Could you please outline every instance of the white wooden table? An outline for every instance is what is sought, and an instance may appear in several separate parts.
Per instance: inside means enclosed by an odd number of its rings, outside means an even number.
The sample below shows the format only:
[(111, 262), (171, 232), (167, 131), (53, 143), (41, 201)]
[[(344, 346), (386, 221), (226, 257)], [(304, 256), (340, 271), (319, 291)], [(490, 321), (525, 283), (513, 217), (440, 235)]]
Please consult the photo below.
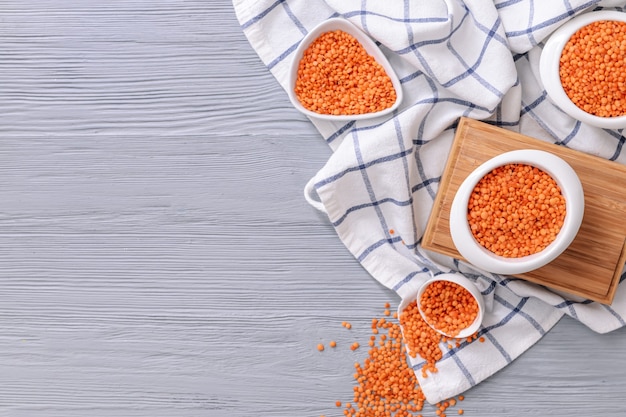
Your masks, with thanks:
[[(0, 416), (20, 417), (127, 416), (343, 416), (333, 403), (352, 400), (353, 363), (365, 359), (366, 349), (350, 351), (352, 341), (368, 341), (370, 320), (381, 315), (385, 301), (397, 306), (397, 296), (370, 277), (344, 248), (327, 220), (305, 202), (301, 192), (307, 180), (324, 164), (331, 151), (306, 118), (293, 110), (285, 94), (247, 43), (228, 0), (137, 0), (104, 2), (91, 0), (2, 0), (0, 12)], [(508, 367), (465, 394), (465, 416), (622, 416), (626, 408), (626, 330), (600, 335), (565, 317), (544, 339)], [(338, 348), (319, 353), (316, 344), (336, 339)], [(351, 332), (341, 327), (341, 321), (352, 322)], [(427, 407), (422, 415), (434, 416), (434, 409)]]

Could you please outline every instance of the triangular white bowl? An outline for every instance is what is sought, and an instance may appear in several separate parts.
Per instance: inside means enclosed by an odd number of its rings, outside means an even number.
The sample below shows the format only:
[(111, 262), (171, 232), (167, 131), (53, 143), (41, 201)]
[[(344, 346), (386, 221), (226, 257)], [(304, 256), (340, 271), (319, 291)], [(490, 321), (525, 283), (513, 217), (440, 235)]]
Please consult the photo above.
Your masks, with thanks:
[[(400, 104), (403, 98), (402, 87), (400, 82), (393, 68), (386, 57), (376, 43), (363, 32), (347, 20), (342, 18), (331, 18), (321, 23), (311, 30), (303, 39), (296, 50), (292, 59), (291, 64), (289, 78), (289, 83), (287, 91), (290, 99), (294, 107), (305, 115), (314, 118), (332, 121), (345, 121), (369, 119), (386, 115), (394, 111)], [(317, 113), (304, 108), (297, 98), (295, 92), (295, 86), (297, 77), (298, 67), (305, 51), (311, 43), (324, 33), (336, 30), (341, 30), (351, 35), (358, 40), (367, 52), (370, 55), (382, 66), (391, 80), (396, 93), (396, 100), (392, 106), (382, 111), (355, 115), (333, 115)]]

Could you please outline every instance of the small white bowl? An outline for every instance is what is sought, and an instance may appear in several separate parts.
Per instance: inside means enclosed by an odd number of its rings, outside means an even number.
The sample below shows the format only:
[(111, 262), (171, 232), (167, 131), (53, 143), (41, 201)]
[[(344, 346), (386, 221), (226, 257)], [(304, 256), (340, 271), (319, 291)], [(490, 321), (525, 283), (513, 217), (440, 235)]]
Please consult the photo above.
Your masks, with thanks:
[(626, 127), (626, 115), (615, 117), (601, 117), (585, 112), (570, 100), (562, 86), (559, 73), (560, 59), (564, 47), (571, 37), (575, 33), (581, 28), (594, 22), (606, 20), (626, 22), (626, 13), (615, 11), (607, 11), (603, 10), (581, 14), (565, 23), (552, 34), (546, 43), (540, 56), (539, 71), (541, 80), (546, 91), (551, 100), (562, 110), (573, 118), (593, 126), (610, 129), (617, 129)]
[[(342, 18), (331, 18), (321, 23), (311, 30), (303, 39), (297, 48), (291, 62), (287, 92), (290, 100), (295, 108), (307, 116), (319, 119), (334, 121), (345, 121), (369, 119), (386, 115), (394, 111), (400, 104), (403, 98), (402, 87), (400, 82), (393, 68), (385, 56), (375, 42), (359, 29), (348, 21)], [(378, 112), (352, 115), (336, 115), (322, 114), (311, 111), (302, 106), (295, 94), (295, 87), (299, 64), (305, 51), (311, 43), (324, 33), (336, 30), (340, 30), (353, 36), (363, 47), (384, 69), (387, 74), (390, 78), (396, 93), (396, 100), (392, 106)]]
[[(527, 149), (505, 152), (483, 163), (467, 176), (457, 191), (453, 200), (450, 212), (450, 231), (453, 242), (461, 256), (471, 264), (488, 272), (508, 275), (525, 273), (544, 266), (556, 258), (571, 244), (578, 232), (584, 215), (584, 195), (582, 185), (578, 176), (572, 167), (560, 157), (546, 151)], [(467, 217), (469, 199), (476, 184), (488, 173), (494, 169), (501, 166), (515, 163), (531, 165), (549, 174), (556, 182), (560, 188), (566, 204), (566, 213), (563, 226), (553, 242), (541, 251), (531, 255), (516, 258), (504, 257), (497, 255), (480, 245), (472, 234)]]
[[(467, 278), (460, 274), (440, 274), (426, 281), (419, 289), (417, 295), (417, 303), (419, 312), (426, 323), (433, 329), (444, 336), (458, 338), (466, 338), (476, 333), (482, 323), (485, 307), (482, 295), (474, 283)], [(422, 310), (421, 303), (421, 296), (429, 285), (437, 281), (448, 281), (459, 285), (466, 289), (476, 300), (479, 308), (477, 316), (472, 324), (468, 327), (460, 331), (456, 336), (452, 336), (435, 327), (428, 322), (428, 318)]]

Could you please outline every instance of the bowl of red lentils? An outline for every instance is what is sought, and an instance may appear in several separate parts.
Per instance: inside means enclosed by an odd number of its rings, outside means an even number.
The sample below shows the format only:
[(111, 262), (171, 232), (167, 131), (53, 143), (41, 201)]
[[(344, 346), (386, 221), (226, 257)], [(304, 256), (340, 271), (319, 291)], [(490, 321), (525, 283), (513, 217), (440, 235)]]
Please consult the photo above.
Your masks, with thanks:
[(616, 11), (600, 10), (585, 13), (571, 19), (556, 30), (546, 42), (541, 54), (539, 66), (540, 77), (549, 98), (563, 111), (578, 120), (593, 126), (610, 129), (626, 128), (626, 49), (626, 13)]
[(449, 273), (437, 275), (430, 279), (420, 286), (417, 295), (417, 305), (421, 316), (430, 327), (439, 333), (450, 338), (466, 338), (475, 335), (483, 321), (484, 311), (484, 301), (481, 293), (473, 282), (461, 274)]
[(458, 252), (469, 263), (487, 272), (510, 275), (526, 273), (544, 266), (555, 259), (569, 247), (579, 231), (584, 213), (584, 194), (581, 182), (575, 170), (562, 158), (550, 152), (532, 149), (522, 149), (503, 153), (481, 164), (466, 177), (459, 187), (452, 201), (449, 220), (451, 237)]
[(308, 33), (299, 44), (292, 59), (287, 90), (290, 100), (294, 107), (309, 117), (334, 121), (346, 121), (367, 119), (384, 116), (394, 111), (401, 103), (403, 96), (401, 84), (393, 68), (382, 51), (373, 40), (346, 19), (340, 18), (331, 18), (319, 24)]

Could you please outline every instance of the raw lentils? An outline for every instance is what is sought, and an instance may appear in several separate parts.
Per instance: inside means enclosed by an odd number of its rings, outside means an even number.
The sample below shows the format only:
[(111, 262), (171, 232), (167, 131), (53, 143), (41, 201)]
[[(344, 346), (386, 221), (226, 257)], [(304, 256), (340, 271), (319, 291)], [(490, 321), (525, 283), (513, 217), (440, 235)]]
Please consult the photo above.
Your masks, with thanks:
[(381, 111), (392, 106), (396, 100), (396, 93), (390, 78), (385, 71), (354, 37), (340, 30), (322, 33), (306, 50), (299, 64), (295, 86), (296, 96), (305, 109), (321, 114), (336, 115), (356, 115)]
[(626, 22), (606, 20), (592, 23), (581, 28), (569, 39), (564, 48), (560, 58), (559, 72), (562, 85), (567, 95), (574, 104), (586, 112), (601, 117), (614, 117), (626, 115)]
[(469, 291), (462, 286), (452, 282), (443, 281), (435, 281), (428, 285), (425, 290), (421, 295), (420, 304), (426, 317), (426, 321), (432, 326), (450, 336), (455, 337), (463, 330), (472, 325), (478, 314), (479, 307), (477, 301)]
[[(447, 346), (449, 350), (454, 348), (449, 339), (434, 331), (423, 319), (414, 300), (400, 314), (394, 313), (390, 319), (389, 303), (385, 304), (384, 317), (372, 319), (368, 355), (362, 363), (356, 362), (354, 376), (357, 384), (353, 389), (353, 402), (336, 401), (334, 405), (343, 408), (343, 415), (351, 417), (421, 417), (427, 401), (414, 371), (407, 361), (407, 354), (414, 358), (419, 355), (425, 362), (421, 371), (425, 379), (429, 374), (437, 372), (436, 362), (442, 358), (442, 346)], [(440, 417), (445, 417), (450, 408), (455, 406), (465, 398), (460, 394), (456, 399), (452, 398), (434, 405), (435, 414)], [(477, 339), (476, 333), (465, 341), (469, 343)], [(465, 413), (460, 407), (455, 412), (460, 415)], [(456, 340), (456, 348), (460, 347), (461, 342)], [(342, 326), (347, 328), (347, 323), (343, 321)], [(478, 341), (485, 342), (482, 336)]]
[(525, 164), (507, 164), (493, 170), (482, 178), (475, 187), (469, 199), (467, 218), (473, 235), (479, 244), (499, 256), (514, 258), (526, 256), (540, 252), (553, 241), (563, 225), (566, 212), (565, 198), (555, 180), (547, 173), (535, 167)]

